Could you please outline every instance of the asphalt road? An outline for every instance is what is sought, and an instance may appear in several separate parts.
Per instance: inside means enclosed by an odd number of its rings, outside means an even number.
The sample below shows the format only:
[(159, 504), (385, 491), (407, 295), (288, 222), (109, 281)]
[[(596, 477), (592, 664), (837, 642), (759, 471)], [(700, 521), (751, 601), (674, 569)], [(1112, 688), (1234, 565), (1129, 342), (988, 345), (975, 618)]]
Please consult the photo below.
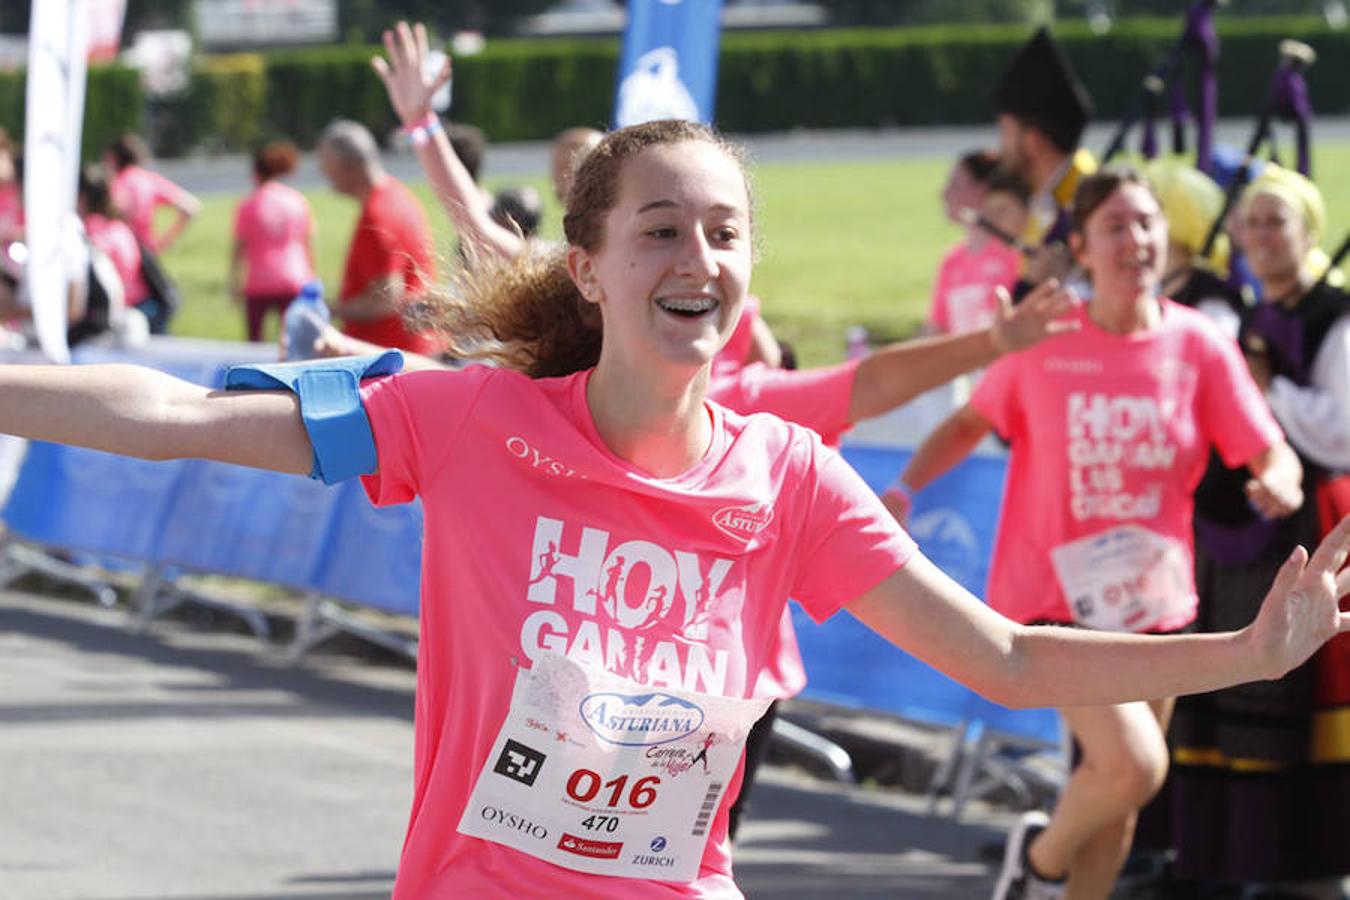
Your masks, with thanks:
[[(277, 644), (180, 621), (158, 621), (147, 635), (126, 632), (123, 614), (82, 601), (0, 592), (0, 895), (10, 900), (124, 900), (156, 898), (207, 900), (318, 897), (358, 900), (389, 896), (410, 800), (414, 674), (406, 664), (319, 652), (290, 667)], [(748, 896), (792, 900), (826, 897), (976, 898), (989, 895), (993, 871), (979, 859), (981, 848), (1000, 839), (1010, 815), (979, 808), (962, 824), (923, 815), (920, 797), (815, 780), (796, 769), (768, 766), (736, 849), (737, 878)]]

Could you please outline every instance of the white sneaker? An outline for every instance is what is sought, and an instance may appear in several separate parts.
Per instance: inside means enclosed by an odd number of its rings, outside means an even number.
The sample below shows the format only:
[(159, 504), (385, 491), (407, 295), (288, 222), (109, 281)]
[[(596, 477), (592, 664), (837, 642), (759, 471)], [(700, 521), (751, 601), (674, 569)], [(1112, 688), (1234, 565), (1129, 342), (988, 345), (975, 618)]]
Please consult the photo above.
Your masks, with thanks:
[(1023, 814), (1011, 830), (1007, 841), (1003, 863), (993, 895), (993, 900), (1062, 900), (1065, 895), (1065, 884), (1064, 880), (1052, 881), (1039, 877), (1033, 871), (1027, 856), (1029, 844), (1049, 823), (1049, 819), (1042, 811), (1032, 811)]

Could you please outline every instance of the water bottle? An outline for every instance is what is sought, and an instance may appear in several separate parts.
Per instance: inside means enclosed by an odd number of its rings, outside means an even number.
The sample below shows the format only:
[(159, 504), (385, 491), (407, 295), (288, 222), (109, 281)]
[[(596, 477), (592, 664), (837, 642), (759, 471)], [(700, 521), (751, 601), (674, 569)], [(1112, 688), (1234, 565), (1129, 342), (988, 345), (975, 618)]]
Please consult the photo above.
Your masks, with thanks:
[(287, 337), (287, 360), (303, 360), (315, 357), (314, 345), (330, 320), (330, 312), (324, 300), (322, 283), (316, 279), (306, 283), (287, 308), (284, 317), (284, 326)]
[(850, 360), (859, 359), (868, 355), (870, 351), (869, 336), (866, 328), (861, 325), (854, 325), (846, 331), (846, 358)]

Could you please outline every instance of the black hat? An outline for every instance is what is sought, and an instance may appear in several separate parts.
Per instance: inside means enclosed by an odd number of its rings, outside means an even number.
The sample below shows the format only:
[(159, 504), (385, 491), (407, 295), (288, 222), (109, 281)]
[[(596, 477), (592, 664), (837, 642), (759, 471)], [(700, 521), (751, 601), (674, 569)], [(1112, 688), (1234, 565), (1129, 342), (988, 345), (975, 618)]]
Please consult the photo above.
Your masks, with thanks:
[(1048, 29), (1042, 27), (1008, 64), (997, 85), (994, 98), (996, 111), (1013, 115), (1023, 122), (1043, 131), (1055, 145), (1065, 152), (1072, 152), (1078, 145), (1092, 111), (1092, 100), (1067, 59), (1050, 36)]

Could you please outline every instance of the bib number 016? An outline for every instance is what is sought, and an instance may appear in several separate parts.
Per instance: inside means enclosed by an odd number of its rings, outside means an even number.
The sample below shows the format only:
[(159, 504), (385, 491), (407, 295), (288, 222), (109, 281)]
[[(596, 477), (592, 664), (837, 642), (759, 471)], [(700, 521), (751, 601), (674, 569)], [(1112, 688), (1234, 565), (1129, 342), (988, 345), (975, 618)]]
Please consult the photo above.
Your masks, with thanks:
[(567, 780), (566, 791), (569, 797), (581, 803), (589, 803), (601, 793), (602, 789), (609, 792), (604, 805), (615, 809), (624, 803), (626, 790), (627, 806), (636, 809), (643, 809), (653, 805), (657, 796), (656, 785), (660, 784), (660, 777), (654, 775), (636, 779), (629, 790), (629, 775), (622, 775), (606, 783), (599, 774), (589, 769), (576, 769)]

